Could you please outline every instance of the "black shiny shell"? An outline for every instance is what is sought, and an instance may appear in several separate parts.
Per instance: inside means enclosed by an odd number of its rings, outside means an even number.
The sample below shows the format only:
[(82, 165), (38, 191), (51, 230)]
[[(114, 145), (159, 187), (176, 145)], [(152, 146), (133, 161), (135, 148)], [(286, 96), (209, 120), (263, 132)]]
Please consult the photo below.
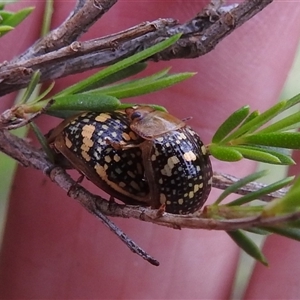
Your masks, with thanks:
[[(152, 169), (153, 178), (149, 179), (150, 191), (154, 188), (153, 197), (160, 201), (155, 206), (165, 205), (165, 211), (177, 214), (186, 214), (195, 212), (201, 208), (209, 195), (211, 187), (212, 170), (210, 160), (205, 147), (196, 132), (186, 126), (175, 131), (168, 132), (152, 140), (152, 148), (149, 155), (149, 162), (147, 166), (145, 164), (146, 178), (152, 175), (147, 175), (147, 170)], [(151, 184), (150, 180), (154, 182)]]
[(134, 145), (141, 143), (142, 139), (131, 130), (126, 116), (124, 112), (115, 111), (111, 113), (104, 113), (88, 112), (63, 122), (61, 130), (54, 140), (54, 146), (60, 152), (70, 161), (74, 168), (78, 170), (82, 173), (95, 184), (106, 192), (124, 202), (130, 204), (138, 204), (131, 199), (143, 202), (149, 191), (147, 182), (144, 179), (144, 167), (142, 163), (141, 150), (137, 147), (124, 150), (113, 147), (112, 142), (119, 145), (126, 144)]

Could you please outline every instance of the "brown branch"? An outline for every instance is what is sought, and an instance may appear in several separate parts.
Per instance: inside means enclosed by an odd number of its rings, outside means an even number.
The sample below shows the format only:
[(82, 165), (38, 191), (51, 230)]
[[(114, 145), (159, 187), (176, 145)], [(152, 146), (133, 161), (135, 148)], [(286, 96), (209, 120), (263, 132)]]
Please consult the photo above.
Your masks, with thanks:
[[(272, 2), (272, 0), (247, 0), (228, 11), (222, 7), (218, 10), (217, 17), (206, 9), (191, 20), (183, 24), (178, 24), (174, 19), (162, 19), (149, 23), (142, 23), (132, 28), (113, 35), (81, 43), (72, 41), (80, 35), (80, 27), (84, 31), (109, 8), (117, 1), (100, 1), (102, 9), (97, 10), (94, 6), (95, 1), (87, 0), (84, 5), (80, 2), (81, 6), (73, 11), (73, 15), (66, 21), (70, 28), (64, 23), (55, 31), (57, 40), (53, 42), (53, 32), (30, 49), (18, 59), (10, 63), (3, 64), (0, 68), (0, 96), (20, 89), (28, 85), (32, 72), (39, 69), (41, 73), (41, 82), (88, 70), (92, 68), (105, 66), (111, 64), (151, 46), (177, 33), (183, 33), (181, 38), (175, 45), (151, 58), (156, 61), (180, 58), (193, 58), (198, 57), (210, 51), (224, 38)], [(91, 11), (93, 17), (90, 23), (86, 22), (86, 18), (79, 18), (80, 14), (84, 16)], [(72, 32), (68, 36), (66, 31)]]
[[(46, 174), (57, 184), (68, 193), (68, 195), (75, 199), (86, 209), (91, 213), (97, 216), (103, 221), (103, 215), (126, 218), (133, 218), (160, 225), (171, 227), (176, 229), (181, 228), (194, 228), (222, 230), (229, 231), (227, 230), (245, 229), (258, 226), (276, 225), (278, 223), (295, 219), (300, 213), (287, 215), (281, 217), (267, 218), (261, 218), (257, 216), (227, 220), (206, 219), (201, 212), (191, 216), (183, 216), (164, 213), (163, 216), (157, 217), (157, 211), (146, 207), (122, 205), (108, 201), (101, 197), (92, 194), (78, 184), (61, 168), (56, 166), (49, 162), (43, 152), (32, 147), (26, 140), (18, 138), (7, 131), (0, 131), (0, 150), (20, 162), (23, 166), (32, 167), (42, 171)], [(213, 184), (214, 187), (225, 188), (229, 185), (228, 179), (235, 181), (235, 177), (223, 174), (218, 174), (214, 177)], [(247, 189), (242, 189), (241, 193), (245, 194), (256, 190), (266, 185), (259, 183), (253, 183), (253, 186), (249, 185)], [(276, 195), (284, 195), (287, 190), (280, 190)], [(274, 195), (267, 195), (268, 200), (274, 199)]]
[(39, 40), (16, 59), (18, 61), (23, 60), (27, 60), (34, 57), (57, 50), (61, 48), (70, 45), (74, 41), (78, 39), (91, 26), (118, 1), (116, 0), (78, 0), (76, 5), (74, 9), (70, 14), (68, 18), (56, 29), (52, 30), (48, 35), (44, 37)]
[[(90, 69), (94, 66), (100, 66), (115, 62), (124, 57), (124, 53), (130, 53), (129, 56), (133, 54), (138, 46), (130, 42), (141, 37), (145, 39), (145, 34), (163, 27), (167, 24), (175, 23), (171, 18), (167, 20), (163, 19), (151, 23), (147, 22), (135, 27), (128, 29), (116, 34), (86, 42), (75, 42), (68, 46), (52, 52), (26, 60), (11, 64), (0, 66), (0, 95), (10, 91), (15, 87), (21, 88), (27, 86), (35, 70), (39, 70), (41, 75), (41, 82), (49, 79), (53, 79)], [(118, 46), (122, 43), (122, 47)]]

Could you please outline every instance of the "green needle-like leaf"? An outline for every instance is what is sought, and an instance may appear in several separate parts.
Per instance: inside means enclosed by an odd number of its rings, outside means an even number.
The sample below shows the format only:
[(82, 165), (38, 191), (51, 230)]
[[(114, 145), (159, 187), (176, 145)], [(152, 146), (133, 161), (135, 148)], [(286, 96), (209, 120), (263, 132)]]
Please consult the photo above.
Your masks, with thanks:
[(167, 68), (149, 76), (144, 77), (140, 79), (136, 79), (127, 81), (120, 83), (108, 86), (105, 86), (101, 88), (100, 88), (89, 92), (92, 93), (96, 93), (100, 92), (104, 94), (110, 94), (117, 91), (117, 92), (128, 89), (133, 88), (134, 88), (139, 85), (143, 85), (150, 82), (155, 82), (156, 80), (161, 78), (167, 75), (170, 69), (171, 68)]
[[(105, 86), (114, 83), (139, 73), (146, 69), (147, 65), (146, 63), (138, 63), (136, 64), (128, 67), (110, 75), (96, 82), (92, 85), (88, 86), (87, 90), (83, 90), (83, 92), (92, 90), (97, 89), (95, 92), (100, 91), (104, 94), (107, 94), (106, 90), (113, 89), (114, 87), (118, 88), (118, 85), (115, 85), (107, 87)], [(93, 90), (91, 93), (94, 92)]]
[(227, 204), (223, 205), (218, 205), (212, 204), (214, 205), (207, 205), (205, 208), (205, 212), (203, 212), (203, 217), (213, 219), (226, 219), (224, 220), (235, 219), (244, 218), (258, 216), (262, 213), (263, 206), (259, 205), (237, 206), (228, 206)]
[(260, 146), (252, 146), (249, 145), (245, 146), (238, 146), (238, 148), (242, 147), (243, 148), (251, 149), (262, 152), (270, 154), (274, 157), (277, 157), (280, 162), (281, 165), (291, 165), (295, 164), (295, 162), (291, 157), (289, 151), (288, 151), (285, 149), (272, 147)]
[[(49, 107), (47, 111), (50, 115), (57, 116), (61, 118), (65, 118), (75, 114), (81, 111), (85, 111), (108, 112), (113, 111), (118, 109), (122, 110), (132, 106), (137, 105), (132, 103), (122, 103), (115, 97), (107, 95), (75, 94), (76, 95), (71, 95), (55, 98), (55, 102)], [(150, 104), (143, 104), (149, 106), (150, 106), (157, 110), (166, 112), (167, 110), (163, 107), (158, 105)], [(48, 99), (44, 101), (41, 101), (34, 105), (39, 105), (41, 109), (48, 103)]]
[(34, 9), (34, 7), (27, 7), (23, 9), (22, 9), (15, 13), (5, 20), (2, 24), (5, 25), (13, 27), (15, 27), (25, 19)]
[(258, 110), (254, 110), (256, 111), (251, 112), (245, 120), (240, 127), (241, 127), (245, 124), (251, 121), (260, 115), (259, 111)]
[(283, 148), (290, 149), (300, 149), (300, 133), (298, 132), (275, 132), (273, 133), (264, 133), (260, 134), (260, 133), (244, 136), (239, 139), (236, 140), (235, 143), (240, 144), (247, 144), (262, 145), (266, 146)]
[(214, 135), (212, 139), (213, 144), (214, 143), (219, 143), (234, 129), (249, 115), (249, 106), (244, 106), (236, 111), (225, 120), (224, 122), (218, 129)]
[(261, 228), (264, 230), (267, 230), (273, 233), (274, 233), (290, 238), (295, 240), (300, 241), (300, 229), (296, 228), (279, 227), (269, 226), (265, 226)]
[(37, 86), (40, 79), (40, 75), (41, 75), (39, 70), (38, 70), (34, 72), (32, 76), (29, 84), (28, 87), (27, 87), (23, 97), (22, 96), (22, 101), (21, 99), (20, 104), (23, 104), (27, 102), (35, 89)]
[(61, 96), (69, 94), (75, 94), (80, 92), (85, 91), (92, 86), (98, 81), (117, 72), (130, 66), (140, 62), (160, 51), (165, 49), (173, 44), (180, 38), (181, 34), (177, 34), (157, 44), (134, 55), (124, 59), (122, 61), (118, 62), (113, 65), (106, 68), (100, 72), (91, 76), (88, 78), (76, 84), (69, 87), (62, 91), (55, 96)]
[(297, 94), (297, 95), (286, 101), (286, 106), (285, 104), (284, 110), (287, 110), (288, 108), (292, 108), (291, 107), (300, 103), (300, 94)]
[(41, 132), (37, 125), (33, 122), (31, 122), (30, 125), (39, 141), (42, 146), (43, 149), (47, 155), (48, 159), (53, 163), (54, 162), (53, 151), (51, 150), (45, 137)]
[[(55, 102), (49, 109), (49, 111), (61, 110), (88, 111), (99, 111), (97, 112), (106, 111), (111, 111), (116, 110), (121, 103), (117, 98), (112, 96), (101, 94), (94, 95), (92, 94), (76, 94), (74, 95), (68, 95), (54, 98)], [(38, 102), (41, 103), (43, 102)]]
[(229, 195), (236, 192), (239, 189), (249, 183), (265, 176), (268, 172), (267, 170), (263, 170), (255, 173), (253, 173), (239, 180), (224, 190), (222, 193), (213, 204), (213, 205), (217, 205), (221, 203), (222, 199), (223, 200)]
[(251, 160), (263, 162), (273, 164), (282, 164), (281, 160), (276, 156), (272, 154), (258, 148), (244, 146), (233, 146), (235, 147), (231, 147), (236, 150), (240, 153), (241, 153), (244, 158), (251, 159)]
[(1, 10), (0, 11), (0, 24), (6, 23), (5, 22), (6, 20), (12, 16), (13, 16), (14, 13), (9, 11)]
[(10, 26), (4, 25), (0, 25), (0, 36), (2, 36), (6, 33), (14, 29), (15, 28)]
[(293, 125), (298, 124), (299, 126), (300, 118), (300, 112), (297, 112), (293, 114), (286, 117), (281, 120), (276, 122), (265, 128), (258, 131), (257, 130), (257, 134), (268, 133), (273, 133), (276, 131), (282, 131), (288, 129)]
[(257, 245), (240, 230), (235, 230), (237, 231), (228, 231), (227, 233), (238, 246), (243, 249), (246, 253), (266, 266), (268, 266), (268, 263), (265, 257)]
[(261, 196), (264, 196), (271, 193), (276, 191), (286, 186), (291, 183), (294, 179), (294, 176), (291, 176), (278, 181), (274, 183), (255, 191), (243, 196), (225, 205), (230, 206), (239, 206), (250, 202), (257, 199), (260, 199)]
[(53, 88), (55, 84), (55, 82), (53, 81), (46, 90), (41, 93), (36, 97), (38, 98), (32, 99), (34, 100), (27, 102), (30, 103), (34, 103), (38, 102), (49, 94), (49, 93)]
[[(109, 95), (114, 96), (120, 99), (138, 96), (140, 95), (147, 94), (160, 90), (173, 85), (182, 81), (189, 78), (196, 73), (181, 73), (179, 74), (169, 75), (161, 78), (154, 81), (148, 81), (148, 82), (143, 79), (140, 81), (135, 81), (133, 84), (123, 85), (121, 87), (105, 92)], [(92, 94), (96, 94), (95, 92), (91, 92)]]
[[(240, 145), (242, 146), (233, 147), (235, 150), (235, 148), (246, 158), (255, 160), (274, 164), (287, 165), (291, 165), (295, 164), (295, 161), (291, 158), (289, 153), (285, 153), (284, 154), (283, 149), (273, 147), (257, 146), (249, 146), (251, 145), (244, 146)], [(255, 151), (257, 151), (258, 155), (262, 153), (265, 153), (271, 155), (269, 160), (262, 160), (263, 156), (256, 158), (255, 157)], [(244, 151), (240, 149), (246, 149), (250, 151), (254, 151), (251, 157), (251, 153), (248, 157), (247, 153), (243, 152)], [(278, 159), (276, 161), (274, 157)], [(267, 156), (264, 158), (268, 158)]]
[(261, 215), (263, 217), (271, 217), (284, 214), (296, 212), (300, 211), (300, 177), (298, 177), (296, 181), (285, 196), (279, 199), (276, 199), (269, 203), (265, 205)]
[(50, 31), (51, 27), (52, 16), (54, 11), (54, 0), (47, 0), (45, 4), (43, 21), (41, 31), (41, 35), (42, 37), (46, 35)]
[(233, 162), (234, 161), (238, 161), (242, 159), (243, 158), (242, 154), (238, 151), (228, 146), (222, 146), (215, 144), (212, 144), (208, 145), (208, 150), (211, 155), (216, 158), (223, 161)]
[(253, 132), (260, 127), (265, 124), (275, 116), (285, 107), (286, 103), (285, 101), (281, 101), (263, 113), (254, 118), (250, 121), (244, 124), (235, 131), (225, 138), (222, 142), (225, 143), (229, 142), (241, 136), (246, 133), (248, 134), (252, 132)]

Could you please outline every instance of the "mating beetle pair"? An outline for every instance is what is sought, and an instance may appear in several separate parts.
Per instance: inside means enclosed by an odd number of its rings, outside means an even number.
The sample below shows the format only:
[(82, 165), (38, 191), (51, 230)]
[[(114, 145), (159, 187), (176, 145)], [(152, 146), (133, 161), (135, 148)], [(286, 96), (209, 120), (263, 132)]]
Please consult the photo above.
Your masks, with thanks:
[(82, 173), (96, 185), (112, 196), (128, 204), (137, 204), (146, 205), (156, 208), (163, 207), (166, 212), (177, 214), (186, 214), (195, 212), (204, 204), (211, 190), (212, 169), (208, 154), (197, 133), (180, 120), (165, 112), (158, 111), (148, 106), (138, 106), (124, 110), (105, 113), (87, 112), (66, 120), (53, 130), (49, 138), (49, 143), (69, 161), (73, 167)]

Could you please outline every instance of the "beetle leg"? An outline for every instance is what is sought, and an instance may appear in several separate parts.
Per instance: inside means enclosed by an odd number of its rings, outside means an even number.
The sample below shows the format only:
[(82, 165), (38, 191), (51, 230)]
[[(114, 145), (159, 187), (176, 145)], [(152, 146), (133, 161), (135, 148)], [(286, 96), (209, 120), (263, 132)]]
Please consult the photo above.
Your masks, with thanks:
[(76, 191), (76, 189), (80, 183), (82, 183), (85, 177), (80, 171), (80, 175), (79, 177), (73, 185), (71, 185), (71, 186), (67, 192), (67, 194), (70, 198), (72, 196), (70, 195), (71, 193), (72, 192)]
[(165, 214), (166, 205), (164, 204), (162, 204), (159, 208), (156, 214), (156, 215), (158, 218), (163, 216), (164, 212)]
[(116, 203), (115, 198), (111, 195), (110, 194), (109, 200), (109, 204), (114, 203)]
[(149, 187), (149, 194), (148, 203), (153, 209), (159, 208), (160, 204), (159, 197), (159, 192), (157, 188), (156, 179), (156, 175), (153, 169), (152, 162), (150, 158), (153, 149), (153, 145), (152, 141), (146, 140), (144, 142), (139, 145), (142, 151), (142, 155), (143, 163), (145, 171), (145, 177)]
[(106, 143), (110, 145), (116, 150), (125, 150), (134, 148), (138, 148), (142, 145), (141, 144), (137, 144), (127, 143), (123, 141), (117, 142), (112, 141), (108, 139), (105, 139)]

